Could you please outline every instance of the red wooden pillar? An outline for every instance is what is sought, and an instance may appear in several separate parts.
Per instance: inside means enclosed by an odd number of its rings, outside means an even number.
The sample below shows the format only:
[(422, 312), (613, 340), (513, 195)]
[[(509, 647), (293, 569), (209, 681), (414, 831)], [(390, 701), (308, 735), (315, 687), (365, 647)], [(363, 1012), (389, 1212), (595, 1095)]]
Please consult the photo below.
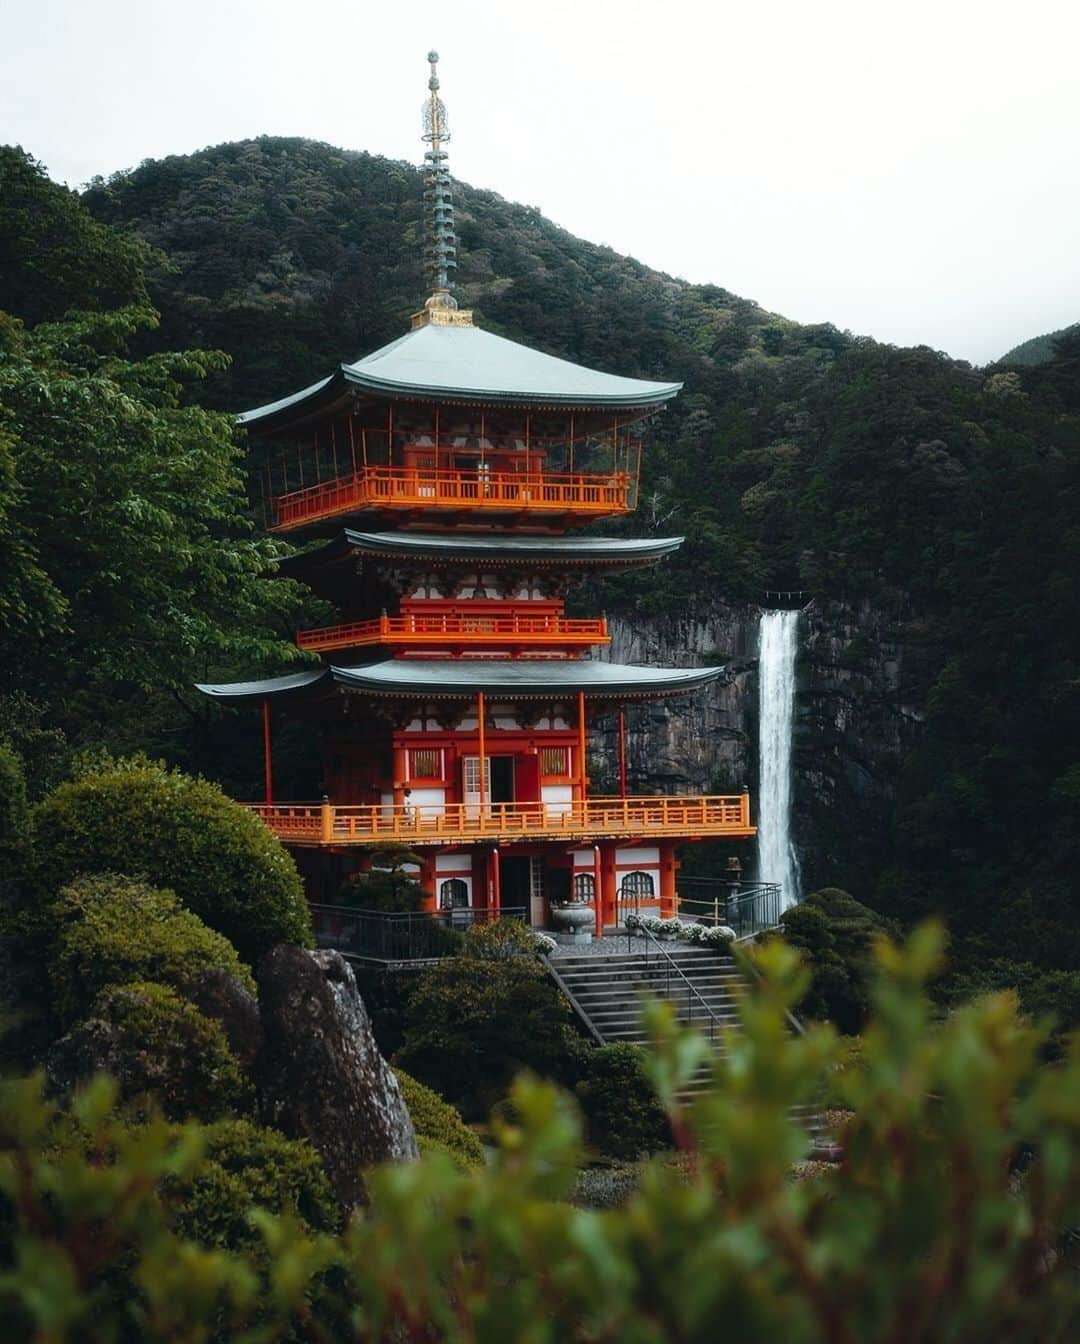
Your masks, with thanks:
[(627, 797), (627, 772), (625, 726), (625, 716), (624, 711), (620, 710), (618, 716), (618, 760), (620, 791), (620, 797), (624, 799)]
[(599, 890), (604, 922), (610, 925), (617, 924), (616, 873), (616, 853), (614, 845), (609, 844), (601, 846), (600, 859), (601, 878)]
[(594, 936), (598, 938), (602, 937), (605, 921), (604, 903), (602, 896), (601, 850), (599, 845), (594, 844), (593, 849), (594, 905), (595, 924), (594, 931)]
[(263, 730), (265, 803), (268, 807), (273, 804), (271, 740), (271, 712), (268, 698), (263, 699)]
[(500, 869), (500, 855), (497, 845), (489, 853), (488, 867), (489, 907), (492, 919), (500, 918), (501, 900)]
[(478, 754), (479, 794), (479, 812), (481, 820), (485, 817), (487, 794), (486, 782), (485, 719), (485, 694), (481, 691), (477, 695)]
[(582, 805), (581, 812), (584, 817), (585, 811), (584, 805), (587, 796), (586, 739), (585, 694), (579, 690), (578, 697), (578, 749), (579, 759), (578, 763), (579, 795)]
[(393, 776), (392, 785), (393, 803), (395, 811), (395, 822), (400, 825), (403, 819), (402, 810), (404, 806), (406, 779), (405, 747), (396, 743), (393, 748)]
[(423, 860), (419, 877), (420, 883), (426, 892), (430, 893), (430, 898), (425, 901), (425, 908), (431, 911), (438, 911), (438, 895), (435, 857), (431, 854), (423, 855)]
[(677, 865), (674, 854), (674, 844), (662, 844), (659, 851), (660, 863), (660, 918), (674, 918), (677, 912), (677, 902), (675, 877)]

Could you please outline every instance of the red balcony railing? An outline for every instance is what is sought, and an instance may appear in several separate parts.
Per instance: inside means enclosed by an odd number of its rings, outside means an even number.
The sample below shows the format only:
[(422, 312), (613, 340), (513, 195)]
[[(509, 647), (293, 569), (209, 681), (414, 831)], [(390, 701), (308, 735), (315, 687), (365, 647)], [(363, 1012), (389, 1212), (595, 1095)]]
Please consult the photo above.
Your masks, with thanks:
[(591, 799), (557, 804), (532, 803), (446, 804), (414, 805), (248, 804), (283, 842), (306, 846), (374, 844), (400, 840), (413, 844), (442, 844), (484, 839), (505, 842), (529, 838), (579, 841), (594, 838), (657, 837), (682, 838), (713, 836), (744, 838), (756, 833), (750, 823), (749, 796), (745, 794), (728, 796), (680, 796)]
[(519, 614), (502, 615), (443, 613), (410, 613), (298, 632), (297, 644), (306, 651), (321, 652), (370, 645), (413, 647), (450, 644), (471, 647), (585, 647), (611, 644), (606, 619), (582, 619), (551, 615), (532, 616)]
[(419, 511), (433, 508), (472, 512), (575, 514), (594, 518), (628, 513), (636, 504), (636, 477), (626, 472), (598, 475), (522, 472), (466, 471), (404, 467), (369, 466), (352, 474), (275, 497), (271, 529), (281, 531), (361, 510)]

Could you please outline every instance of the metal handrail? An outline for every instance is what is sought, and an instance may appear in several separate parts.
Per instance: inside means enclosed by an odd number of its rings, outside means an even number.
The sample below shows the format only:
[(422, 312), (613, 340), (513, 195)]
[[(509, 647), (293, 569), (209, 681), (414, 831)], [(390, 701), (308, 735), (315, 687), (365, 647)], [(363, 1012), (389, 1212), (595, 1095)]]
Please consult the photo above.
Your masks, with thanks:
[(310, 907), (318, 939), (355, 960), (382, 963), (429, 962), (454, 954), (460, 941), (453, 936), (477, 924), (495, 923), (502, 919), (524, 921), (527, 913), (524, 907), (475, 908), (469, 907), (400, 912), (350, 906), (312, 903)]
[(542, 958), (546, 964), (549, 973), (559, 989), (568, 1000), (573, 1008), (592, 1036), (601, 1047), (608, 1043), (596, 1027), (587, 1011), (581, 1004), (565, 980), (557, 970), (550, 955), (546, 955)]
[[(674, 1002), (670, 990), (672, 969), (685, 985), (687, 990), (687, 1002), (688, 1020), (693, 1022), (693, 1010), (691, 1000), (691, 995), (696, 999), (709, 1018), (709, 1040), (715, 1043), (716, 1029), (722, 1027), (722, 1023), (676, 961), (648, 929), (639, 924), (636, 931), (644, 935), (647, 941), (647, 950), (651, 943), (665, 960), (665, 996)], [(632, 950), (630, 946), (630, 940), (633, 936), (633, 931), (627, 929), (628, 950)], [(644, 953), (647, 967), (649, 962), (649, 950)]]

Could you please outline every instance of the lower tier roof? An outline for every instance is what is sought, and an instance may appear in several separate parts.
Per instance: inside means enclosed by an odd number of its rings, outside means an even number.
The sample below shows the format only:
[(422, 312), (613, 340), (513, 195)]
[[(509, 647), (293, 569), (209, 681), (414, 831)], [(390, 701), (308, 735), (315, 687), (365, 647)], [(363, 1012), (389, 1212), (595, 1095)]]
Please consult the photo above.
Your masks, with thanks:
[(720, 676), (720, 667), (682, 669), (637, 667), (596, 661), (520, 659), (459, 659), (453, 660), (391, 659), (363, 666), (345, 667), (330, 666), (260, 681), (219, 684), (197, 684), (197, 689), (218, 702), (237, 705), (275, 698), (306, 698), (338, 687), (368, 695), (404, 698), (471, 698), (480, 691), (506, 699), (532, 699), (583, 693), (591, 698), (661, 698), (702, 687)]
[(492, 566), (518, 566), (527, 563), (545, 566), (574, 567), (637, 566), (656, 562), (681, 547), (684, 537), (627, 538), (556, 536), (527, 536), (510, 533), (503, 534), (372, 532), (344, 529), (326, 543), (292, 555), (278, 562), (281, 574), (295, 577), (351, 555), (364, 555), (397, 561), (480, 562)]

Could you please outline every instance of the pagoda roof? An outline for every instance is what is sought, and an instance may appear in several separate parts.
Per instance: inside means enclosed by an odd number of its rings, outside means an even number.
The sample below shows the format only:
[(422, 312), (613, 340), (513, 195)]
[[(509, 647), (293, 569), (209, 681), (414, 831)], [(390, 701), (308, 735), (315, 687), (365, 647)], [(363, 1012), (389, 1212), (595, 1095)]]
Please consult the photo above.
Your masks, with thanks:
[(471, 698), (479, 692), (508, 699), (528, 699), (582, 693), (593, 698), (661, 698), (702, 687), (720, 676), (721, 667), (683, 669), (640, 667), (596, 661), (520, 659), (409, 659), (392, 659), (356, 667), (327, 667), (260, 681), (222, 684), (198, 684), (197, 689), (218, 702), (237, 705), (266, 699), (289, 698), (341, 688), (377, 696), (441, 698)]
[(401, 561), (415, 560), (480, 562), (493, 566), (519, 566), (523, 563), (576, 567), (625, 566), (651, 564), (676, 551), (686, 538), (680, 537), (632, 539), (603, 537), (545, 536), (506, 534), (363, 532), (345, 529), (324, 544), (296, 553), (278, 562), (281, 574), (295, 576), (356, 554)]
[(655, 382), (601, 372), (544, 353), (473, 326), (427, 323), (352, 363), (343, 363), (329, 376), (292, 395), (238, 415), (238, 423), (249, 428), (278, 428), (335, 403), (353, 386), (383, 398), (470, 404), (513, 405), (554, 409), (580, 409), (653, 408), (676, 396), (683, 384)]

